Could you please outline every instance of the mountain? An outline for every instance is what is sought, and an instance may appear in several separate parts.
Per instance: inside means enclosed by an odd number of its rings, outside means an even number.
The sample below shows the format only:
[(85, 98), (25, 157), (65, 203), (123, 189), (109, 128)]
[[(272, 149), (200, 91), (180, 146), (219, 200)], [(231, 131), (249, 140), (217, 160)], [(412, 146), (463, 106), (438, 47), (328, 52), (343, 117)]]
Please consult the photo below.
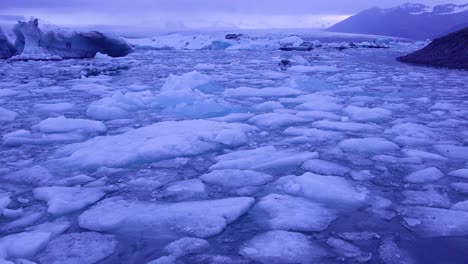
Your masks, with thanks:
[(468, 26), (468, 4), (461, 5), (449, 4), (440, 5), (433, 7), (421, 4), (405, 4), (396, 7), (387, 9), (373, 8), (363, 11), (327, 29), (328, 31), (349, 33), (370, 34), (399, 37), (420, 40), (433, 39), (464, 28)]
[(437, 67), (444, 67), (468, 70), (468, 27), (464, 29), (435, 40), (426, 47), (420, 50), (406, 56), (398, 58), (400, 61), (415, 64), (432, 66)]

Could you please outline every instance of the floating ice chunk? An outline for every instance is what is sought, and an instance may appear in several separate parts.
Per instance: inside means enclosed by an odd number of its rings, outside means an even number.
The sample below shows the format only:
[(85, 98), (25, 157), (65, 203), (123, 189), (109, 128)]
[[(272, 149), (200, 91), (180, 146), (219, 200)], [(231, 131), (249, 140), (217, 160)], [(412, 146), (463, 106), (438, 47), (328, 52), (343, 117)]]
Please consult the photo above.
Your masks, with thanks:
[(293, 88), (285, 87), (263, 88), (238, 87), (240, 88), (227, 89), (223, 94), (224, 97), (283, 97), (296, 96), (304, 93), (301, 91)]
[(415, 206), (413, 207), (404, 207), (400, 209), (400, 212), (405, 218), (416, 219), (420, 222), (414, 225), (409, 225), (409, 229), (417, 233), (423, 237), (439, 237), (462, 236), (468, 235), (468, 212), (436, 208), (428, 207)]
[(305, 137), (307, 142), (321, 142), (333, 140), (338, 140), (343, 137), (343, 134), (339, 132), (329, 131), (312, 128), (289, 127), (282, 133), (290, 136), (294, 136)]
[(468, 183), (460, 182), (454, 182), (456, 183), (451, 183), (450, 186), (458, 192), (459, 192), (463, 194), (468, 195)]
[(9, 97), (14, 96), (19, 94), (19, 92), (11, 89), (0, 89), (0, 97)]
[(71, 233), (62, 235), (52, 240), (39, 258), (41, 263), (60, 264), (71, 264), (80, 263), (87, 264), (98, 263), (113, 254), (117, 246), (117, 239), (112, 235), (108, 235), (91, 232), (84, 232), (82, 233)]
[(315, 173), (325, 175), (330, 175), (343, 176), (351, 171), (350, 170), (350, 169), (344, 166), (334, 163), (327, 161), (316, 159), (311, 160), (307, 161), (302, 165), (302, 169)]
[(461, 169), (453, 171), (452, 171), (447, 174), (450, 176), (452, 176), (460, 178), (468, 179), (468, 169)]
[(402, 203), (406, 205), (417, 205), (434, 207), (438, 207), (447, 208), (451, 206), (451, 202), (446, 195), (442, 195), (438, 192), (433, 189), (430, 189), (426, 191), (404, 191), (403, 194), (405, 198)]
[(285, 107), (281, 104), (282, 103), (272, 101), (268, 101), (254, 106), (254, 109), (260, 111), (266, 111), (266, 112), (275, 110), (276, 109), (281, 109)]
[(54, 184), (54, 185), (59, 186), (73, 186), (85, 184), (96, 180), (95, 178), (82, 174), (80, 175), (74, 176), (60, 180), (56, 181)]
[(264, 197), (256, 204), (252, 210), (252, 214), (257, 222), (262, 226), (266, 225), (269, 229), (277, 229), (289, 231), (324, 231), (336, 217), (336, 212), (332, 209), (328, 209), (320, 204), (301, 198), (287, 195), (271, 194)]
[(32, 257), (46, 246), (50, 238), (50, 234), (45, 232), (23, 232), (16, 234), (10, 235), (0, 238), (0, 259), (9, 259), (14, 260), (20, 258), (28, 258)]
[(351, 105), (343, 109), (344, 113), (349, 116), (352, 120), (363, 122), (375, 122), (384, 121), (390, 119), (392, 115), (392, 111), (382, 108), (375, 108), (359, 107)]
[(413, 138), (428, 139), (437, 139), (438, 135), (430, 128), (420, 124), (410, 123), (401, 123), (403, 124), (399, 124), (395, 125), (390, 129), (385, 130), (385, 133), (398, 135), (399, 136), (405, 136)]
[(256, 115), (250, 113), (233, 113), (223, 116), (211, 118), (209, 120), (221, 122), (243, 122), (251, 118)]
[(350, 174), (353, 179), (357, 181), (363, 181), (368, 180), (374, 178), (375, 178), (375, 174), (374, 176), (369, 170), (363, 170), (359, 171), (352, 171)]
[(277, 188), (288, 194), (307, 198), (317, 202), (322, 203), (330, 207), (339, 207), (360, 206), (368, 199), (368, 190), (362, 187), (355, 186), (344, 178), (336, 176), (323, 176), (311, 173), (306, 173), (301, 176), (286, 176), (279, 179), (276, 183)]
[(244, 244), (238, 252), (245, 257), (253, 261), (268, 264), (291, 263), (299, 263), (303, 264), (312, 263), (317, 263), (321, 257), (325, 256), (326, 252), (318, 245), (310, 240), (303, 234), (277, 230), (279, 231), (269, 231), (258, 235)]
[(468, 147), (464, 146), (446, 145), (437, 145), (433, 147), (440, 153), (448, 158), (452, 159), (467, 160), (468, 160)]
[(263, 170), (274, 169), (278, 170), (292, 168), (301, 166), (306, 160), (317, 158), (318, 154), (314, 152), (297, 152), (289, 150), (277, 150), (273, 145), (249, 150), (243, 150), (237, 151), (216, 157), (217, 163), (210, 167), (211, 170), (231, 169), (246, 170)]
[(329, 112), (338, 111), (342, 109), (344, 107), (341, 105), (333, 102), (327, 101), (315, 101), (313, 102), (307, 102), (297, 106), (296, 109), (306, 111), (324, 111)]
[(318, 79), (311, 77), (305, 76), (301, 76), (303, 77), (297, 77), (291, 78), (287, 80), (286, 81), (284, 86), (289, 87), (303, 91), (308, 92), (314, 92), (324, 90), (332, 90), (337, 88), (334, 85), (330, 84)]
[(385, 152), (390, 152), (399, 150), (399, 146), (383, 138), (355, 138), (351, 139), (342, 140), (338, 145), (343, 151), (348, 152), (355, 152), (362, 153), (377, 154)]
[(148, 108), (153, 99), (151, 95), (143, 92), (122, 94), (121, 92), (117, 92), (111, 97), (103, 98), (90, 104), (87, 109), (86, 114), (89, 117), (95, 118), (101, 120), (110, 120), (128, 118), (132, 112)]
[(173, 256), (163, 256), (159, 258), (158, 258), (147, 263), (148, 264), (175, 264), (176, 260), (177, 259)]
[(0, 191), (0, 212), (1, 212), (6, 208), (7, 208), (11, 201), (10, 196), (11, 198), (11, 194), (6, 192)]
[(49, 104), (36, 104), (33, 106), (33, 110), (39, 112), (45, 113), (49, 113), (54, 112), (61, 113), (74, 110), (76, 107), (74, 104), (70, 103), (51, 103)]
[(298, 66), (293, 66), (287, 69), (290, 71), (299, 73), (303, 73), (322, 72), (336, 72), (340, 70), (337, 67), (333, 66), (328, 66), (322, 65), (324, 66), (310, 66), (296, 65)]
[(288, 36), (290, 37), (286, 37), (279, 40), (279, 44), (283, 47), (287, 47), (291, 46), (294, 47), (298, 47), (304, 44), (304, 40), (298, 36)]
[(248, 120), (248, 122), (255, 125), (259, 127), (270, 128), (276, 128), (288, 126), (305, 123), (309, 122), (309, 120), (292, 114), (274, 113), (267, 113), (265, 114), (261, 114), (254, 117)]
[(59, 149), (56, 154), (57, 159), (52, 162), (62, 165), (86, 168), (111, 167), (124, 167), (134, 163), (151, 162), (186, 156), (191, 156), (222, 149), (226, 147), (237, 147), (247, 143), (246, 133), (257, 129), (252, 126), (242, 124), (226, 123), (202, 120), (188, 120), (177, 122), (173, 121), (157, 123), (149, 126), (137, 129), (115, 136), (96, 137), (86, 142), (68, 145)]
[(80, 119), (68, 119), (62, 116), (57, 118), (49, 118), (40, 122), (32, 128), (38, 130), (44, 133), (59, 133), (57, 134), (75, 132), (87, 134), (98, 134), (107, 132), (107, 127), (101, 122), (92, 120)]
[(106, 194), (106, 190), (102, 188), (93, 188), (71, 187), (58, 187), (55, 186), (51, 187), (42, 187), (34, 189), (33, 193), (36, 199), (46, 201), (48, 205), (48, 212), (56, 216), (59, 215), (63, 215), (78, 211), (96, 202), (100, 199)]
[(162, 191), (155, 194), (156, 197), (160, 197), (167, 198), (171, 199), (175, 201), (180, 201), (206, 198), (207, 195), (205, 186), (201, 180), (197, 179), (189, 179), (191, 180), (186, 180), (174, 182), (170, 184)]
[(23, 209), (21, 208), (17, 209), (3, 209), (3, 216), (7, 217), (8, 218), (16, 218), (20, 217), (23, 213)]
[(351, 132), (374, 132), (380, 130), (381, 128), (380, 126), (371, 124), (366, 124), (350, 122), (337, 122), (325, 120), (321, 120), (323, 121), (317, 121), (312, 124), (312, 126), (317, 128), (333, 130)]
[(240, 50), (276, 50), (279, 48), (279, 44), (275, 41), (273, 41), (266, 39), (260, 39), (256, 40), (244, 39), (244, 40), (239, 43), (240, 44), (235, 44), (225, 49), (229, 51)]
[(171, 243), (165, 247), (165, 251), (171, 255), (177, 258), (179, 258), (192, 254), (197, 254), (202, 252), (208, 249), (209, 248), (209, 244), (206, 240), (197, 238), (187, 237), (185, 237)]
[(352, 258), (356, 259), (357, 262), (362, 263), (370, 261), (372, 257), (372, 253), (367, 253), (362, 251), (356, 246), (352, 244), (341, 239), (335, 238), (330, 238), (327, 240), (327, 244), (332, 247), (333, 247), (336, 252), (340, 255), (347, 258)]
[(222, 186), (226, 188), (237, 188), (249, 186), (253, 186), (264, 185), (272, 180), (272, 176), (264, 173), (246, 170), (225, 169), (227, 170), (215, 170), (207, 174), (200, 176), (201, 180), (209, 184)]
[(403, 149), (402, 152), (406, 155), (410, 157), (415, 157), (427, 160), (435, 160), (444, 161), (448, 159), (444, 157), (437, 154), (419, 150), (411, 149)]
[(54, 177), (50, 174), (49, 170), (39, 165), (37, 165), (32, 167), (19, 170), (0, 177), (4, 181), (13, 183), (17, 184), (21, 184), (31, 186), (39, 186), (44, 185)]
[(83, 141), (87, 136), (78, 132), (75, 132), (59, 134), (51, 133), (53, 134), (43, 134), (41, 133), (37, 134), (33, 134), (29, 131), (25, 130), (18, 130), (7, 134), (3, 136), (4, 144), (6, 146), (17, 146), (25, 144), (33, 144), (40, 145), (54, 143), (61, 143)]
[(161, 95), (169, 94), (174, 95), (174, 94), (185, 95), (190, 95), (194, 90), (198, 90), (204, 93), (210, 93), (221, 92), (223, 89), (223, 87), (215, 83), (208, 77), (196, 71), (191, 71), (193, 72), (186, 73), (181, 76), (170, 74), (161, 89)]
[(436, 181), (444, 177), (444, 174), (438, 169), (434, 167), (430, 167), (412, 173), (405, 177), (405, 180), (412, 183), (423, 183)]
[(4, 108), (0, 107), (0, 122), (9, 122), (13, 121), (18, 117), (18, 113), (17, 113), (13, 111), (8, 110)]
[(135, 201), (128, 201), (118, 197), (104, 200), (82, 214), (78, 219), (80, 227), (95, 231), (105, 232), (126, 233), (133, 236), (140, 234), (162, 237), (175, 234), (182, 235), (200, 237), (200, 238), (209, 237), (220, 233), (231, 223), (246, 212), (251, 207), (254, 202), (254, 198), (244, 197), (232, 198), (217, 200), (196, 201), (176, 203), (155, 203)]
[(404, 250), (401, 250), (398, 246), (392, 239), (388, 238), (383, 240), (379, 248), (379, 256), (382, 262), (386, 264), (411, 264), (415, 263)]
[(464, 211), (468, 212), (468, 200), (467, 201), (463, 201), (455, 204), (449, 209), (456, 210)]

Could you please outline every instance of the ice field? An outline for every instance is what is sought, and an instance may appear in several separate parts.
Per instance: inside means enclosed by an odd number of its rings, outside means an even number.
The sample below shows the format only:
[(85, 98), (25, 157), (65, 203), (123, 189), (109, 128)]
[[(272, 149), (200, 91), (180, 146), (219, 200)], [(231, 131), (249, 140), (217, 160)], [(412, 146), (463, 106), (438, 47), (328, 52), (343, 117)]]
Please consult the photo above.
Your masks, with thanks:
[[(172, 35), (153, 39), (127, 40), (136, 46), (135, 52), (121, 59), (99, 55), (94, 59), (50, 61), (0, 61), (0, 263), (379, 263), (467, 263), (468, 238), (468, 73), (464, 71), (419, 67), (398, 63), (395, 58), (420, 48), (425, 44), (393, 40), (384, 43), (390, 48), (370, 48), (361, 38), (355, 47), (325, 36), (309, 51), (282, 51), (277, 49), (285, 43), (297, 46), (298, 39), (271, 36), (233, 43), (218, 41), (213, 37)], [(302, 36), (312, 42), (317, 36)]]

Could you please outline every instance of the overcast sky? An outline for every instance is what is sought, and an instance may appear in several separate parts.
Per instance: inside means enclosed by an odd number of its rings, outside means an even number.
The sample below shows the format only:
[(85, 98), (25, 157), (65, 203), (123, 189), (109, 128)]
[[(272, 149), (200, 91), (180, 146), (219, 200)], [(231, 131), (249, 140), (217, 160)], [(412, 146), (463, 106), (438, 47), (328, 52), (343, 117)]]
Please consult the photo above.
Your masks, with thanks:
[[(385, 7), (391, 7), (409, 1), (407, 0), (0, 0), (0, 14), (12, 16), (38, 17), (52, 23), (71, 26), (80, 25), (107, 25), (148, 26), (165, 29), (198, 28), (227, 28), (231, 27), (246, 28), (318, 28), (328, 26), (360, 11), (374, 6)], [(443, 3), (466, 3), (468, 0), (411, 0), (415, 2), (431, 5)]]

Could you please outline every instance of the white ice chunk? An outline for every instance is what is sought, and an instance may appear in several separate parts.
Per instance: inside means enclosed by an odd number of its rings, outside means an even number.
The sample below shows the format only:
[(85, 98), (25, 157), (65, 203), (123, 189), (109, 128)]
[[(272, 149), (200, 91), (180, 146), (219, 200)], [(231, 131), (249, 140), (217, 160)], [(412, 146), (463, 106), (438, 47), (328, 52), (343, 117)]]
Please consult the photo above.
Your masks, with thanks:
[(402, 203), (406, 205), (418, 205), (434, 207), (438, 207), (447, 208), (451, 206), (451, 203), (447, 196), (440, 193), (433, 189), (430, 189), (425, 191), (404, 191), (403, 194), (405, 198)]
[(74, 264), (78, 263), (87, 264), (98, 263), (113, 254), (117, 246), (117, 239), (112, 235), (108, 235), (91, 232), (83, 232), (81, 233), (71, 233), (62, 235), (52, 240), (47, 246), (46, 250), (39, 258), (41, 263), (60, 264)]
[(343, 176), (350, 172), (350, 169), (344, 166), (331, 162), (323, 160), (315, 159), (307, 161), (302, 165), (302, 169), (309, 171), (313, 173), (325, 175), (330, 175)]
[(72, 186), (85, 184), (96, 180), (95, 178), (82, 174), (80, 175), (74, 176), (60, 180), (56, 181), (54, 184), (54, 185), (59, 186)]
[(48, 169), (47, 169), (42, 166), (37, 165), (32, 167), (16, 171), (0, 177), (3, 181), (11, 182), (17, 184), (22, 184), (32, 186), (40, 186), (46, 184), (49, 180), (53, 178)]
[(423, 183), (436, 181), (444, 177), (444, 174), (438, 169), (434, 167), (430, 167), (412, 173), (405, 177), (405, 180), (412, 183)]
[(176, 201), (181, 201), (191, 199), (201, 199), (207, 197), (205, 186), (201, 180), (197, 179), (189, 179), (191, 180), (186, 180), (174, 182), (170, 184), (162, 191), (155, 194), (156, 197), (160, 197), (169, 198)]
[(444, 145), (437, 145), (433, 147), (440, 153), (448, 158), (453, 159), (466, 160), (464, 161), (468, 160), (468, 147), (466, 146), (445, 145)]
[(354, 138), (352, 139), (348, 139), (341, 141), (338, 145), (343, 151), (348, 152), (356, 152), (361, 153), (378, 154), (380, 153), (396, 151), (400, 149), (398, 145), (383, 138)]
[(70, 187), (59, 187), (53, 186), (51, 187), (42, 187), (34, 189), (33, 193), (36, 199), (46, 201), (48, 205), (48, 212), (54, 215), (61, 215), (68, 214), (73, 212), (78, 211), (96, 202), (100, 199), (106, 194), (106, 190), (102, 188), (92, 188)]
[(268, 264), (291, 263), (309, 264), (314, 263), (318, 263), (320, 258), (326, 255), (326, 252), (319, 246), (315, 243), (311, 241), (303, 234), (277, 230), (279, 231), (269, 231), (258, 235), (244, 244), (241, 248), (239, 253), (245, 257), (253, 261)]
[(248, 186), (253, 186), (264, 185), (272, 180), (272, 176), (264, 173), (247, 170), (241, 170), (227, 169), (225, 170), (215, 170), (207, 174), (200, 176), (201, 180), (209, 184), (222, 186), (226, 188), (238, 188)]
[(468, 200), (467, 201), (463, 201), (455, 204), (449, 209), (456, 210), (464, 211), (468, 212)]
[(4, 108), (0, 107), (0, 122), (9, 122), (13, 121), (18, 117), (18, 113), (17, 113), (13, 111), (8, 110)]
[(413, 225), (409, 225), (409, 229), (416, 232), (423, 237), (440, 237), (463, 236), (468, 235), (468, 212), (428, 207), (414, 206), (416, 207), (405, 207), (400, 209), (400, 213), (405, 217), (411, 219), (417, 219), (420, 223)]
[(461, 169), (453, 171), (452, 171), (447, 174), (450, 176), (452, 176), (460, 178), (468, 179), (468, 169)]
[(238, 87), (240, 88), (227, 89), (223, 94), (224, 97), (283, 97), (294, 96), (299, 95), (304, 93), (299, 90), (288, 87), (263, 88)]
[(276, 128), (306, 123), (310, 121), (292, 114), (272, 113), (267, 113), (265, 114), (261, 114), (254, 117), (248, 120), (248, 122), (255, 125), (259, 127), (268, 128)]
[(223, 91), (223, 87), (213, 82), (212, 82), (210, 78), (196, 71), (191, 71), (193, 72), (186, 73), (181, 76), (170, 74), (166, 81), (161, 89), (161, 95), (167, 94), (171, 94), (190, 95), (195, 89), (200, 91), (204, 93), (211, 93)]
[(117, 197), (104, 200), (82, 214), (78, 219), (80, 227), (95, 231), (106, 232), (125, 233), (134, 236), (141, 234), (154, 236), (158, 237), (177, 234), (202, 238), (212, 236), (220, 233), (231, 223), (241, 216), (251, 207), (254, 202), (253, 198), (246, 197), (230, 198), (218, 200), (195, 201), (176, 203), (156, 203), (125, 200)]
[(0, 212), (1, 212), (6, 208), (7, 208), (11, 201), (11, 194), (6, 192), (0, 191)]
[(170, 254), (170, 255), (175, 257), (178, 258), (191, 254), (197, 254), (202, 252), (208, 249), (209, 248), (209, 244), (206, 240), (198, 238), (186, 237), (185, 237), (171, 243), (165, 247), (165, 251)]
[(44, 133), (66, 133), (75, 132), (87, 134), (98, 134), (107, 132), (107, 127), (101, 122), (92, 120), (80, 119), (68, 119), (62, 116), (57, 118), (49, 118), (40, 122), (32, 128), (38, 130)]
[(262, 227), (265, 225), (269, 228), (290, 231), (324, 231), (336, 217), (336, 212), (332, 209), (328, 209), (320, 204), (301, 198), (287, 195), (271, 194), (264, 197), (256, 204), (252, 210), (252, 214), (254, 218)]
[(296, 109), (304, 111), (318, 111), (333, 112), (340, 111), (343, 107), (343, 106), (334, 102), (326, 101), (315, 101), (313, 102), (308, 102), (301, 104), (296, 107)]
[(222, 149), (226, 147), (236, 147), (247, 143), (247, 132), (257, 129), (250, 125), (199, 120), (171, 121), (158, 123), (145, 127), (133, 130), (120, 135), (97, 137), (83, 143), (72, 144), (61, 148), (57, 151), (55, 162), (61, 166), (70, 166), (86, 168), (97, 168), (102, 166), (111, 167), (124, 167), (134, 163), (151, 162), (180, 157), (197, 155)]
[(317, 158), (318, 154), (314, 152), (299, 152), (288, 150), (279, 150), (272, 146), (267, 146), (255, 149), (235, 151), (227, 154), (216, 157), (217, 163), (210, 167), (211, 170), (229, 169), (248, 170), (288, 169), (301, 166), (306, 160)]
[(368, 253), (364, 252), (358, 247), (352, 244), (341, 239), (331, 237), (327, 240), (327, 244), (335, 249), (336, 252), (340, 255), (347, 258), (352, 258), (356, 259), (357, 262), (362, 263), (370, 261), (372, 257), (372, 253)]
[(353, 120), (361, 122), (375, 122), (384, 121), (390, 119), (392, 115), (392, 111), (382, 108), (375, 108), (359, 107), (351, 105), (350, 105), (343, 110), (346, 115), (347, 115)]
[(273, 101), (268, 101), (254, 106), (254, 109), (258, 111), (263, 111), (267, 112), (268, 111), (272, 111), (276, 109), (281, 109), (285, 107), (281, 104), (281, 103)]
[(279, 179), (276, 183), (278, 189), (283, 191), (288, 194), (307, 198), (317, 202), (322, 203), (330, 207), (339, 207), (360, 206), (368, 199), (368, 190), (363, 187), (357, 187), (344, 178), (336, 176), (324, 176), (311, 173), (306, 173), (301, 176), (286, 176)]
[(322, 72), (336, 72), (340, 70), (337, 67), (333, 66), (325, 66), (327, 65), (319, 66), (320, 65), (314, 66), (309, 66), (297, 65), (289, 68), (287, 69), (290, 71), (299, 73), (303, 73)]
[(45, 232), (23, 232), (19, 233), (10, 235), (0, 238), (0, 259), (10, 259), (14, 260), (20, 258), (29, 258), (33, 256), (38, 252), (44, 248), (47, 244), (50, 238), (50, 234)]
[(410, 157), (415, 157), (420, 158), (426, 160), (435, 160), (444, 161), (448, 159), (444, 157), (437, 154), (419, 150), (411, 149), (403, 149), (402, 152), (406, 155)]

